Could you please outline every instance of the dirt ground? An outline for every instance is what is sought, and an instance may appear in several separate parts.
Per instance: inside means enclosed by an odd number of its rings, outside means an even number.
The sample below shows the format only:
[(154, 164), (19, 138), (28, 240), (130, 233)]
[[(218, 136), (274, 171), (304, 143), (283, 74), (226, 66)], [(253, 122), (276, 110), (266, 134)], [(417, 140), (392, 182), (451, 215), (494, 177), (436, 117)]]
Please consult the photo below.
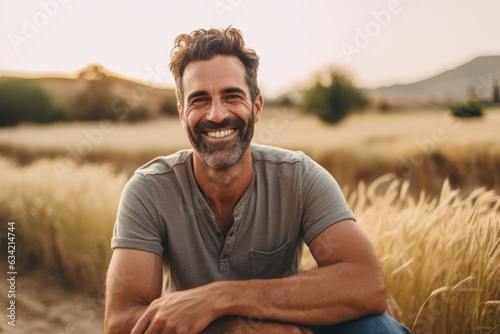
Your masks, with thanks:
[(35, 269), (27, 272), (18, 271), (16, 278), (16, 289), (15, 294), (16, 316), (15, 327), (8, 325), (7, 311), (5, 307), (9, 302), (7, 294), (8, 288), (6, 279), (0, 280), (0, 298), (4, 315), (0, 322), (0, 333), (18, 333), (35, 334), (39, 333), (70, 334), (103, 333), (103, 320), (102, 291), (93, 297), (71, 289), (64, 284), (61, 279), (40, 269)]

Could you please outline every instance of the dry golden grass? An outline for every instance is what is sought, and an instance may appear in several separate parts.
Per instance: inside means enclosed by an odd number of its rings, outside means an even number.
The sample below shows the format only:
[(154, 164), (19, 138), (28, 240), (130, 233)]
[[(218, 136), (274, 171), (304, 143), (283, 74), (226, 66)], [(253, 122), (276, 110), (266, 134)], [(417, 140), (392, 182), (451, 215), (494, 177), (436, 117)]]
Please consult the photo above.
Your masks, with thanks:
[[(386, 175), (368, 186), (363, 182), (350, 192), (349, 203), (357, 215), (359, 223), (371, 239), (384, 269), (389, 293), (389, 310), (394, 317), (418, 333), (493, 333), (500, 322), (500, 281), (499, 277), (500, 249), (500, 195), (480, 187), (464, 197), (445, 182), (439, 197), (427, 197), (423, 192), (418, 200), (406, 195), (410, 184)], [(82, 164), (63, 177), (55, 171), (66, 161), (44, 159), (20, 168), (11, 160), (0, 158), (0, 185), (0, 212), (3, 220), (16, 220), (17, 234), (25, 256), (29, 255), (38, 262), (65, 277), (75, 286), (94, 292), (102, 288), (106, 268), (111, 254), (110, 241), (118, 200), (126, 179), (124, 174), (116, 174), (109, 165)], [(311, 256), (306, 253), (304, 261), (305, 266), (311, 266)]]
[[(255, 142), (305, 151), (331, 172), (342, 186), (361, 226), (370, 237), (383, 266), (389, 291), (389, 310), (394, 316), (417, 333), (495, 333), (500, 323), (500, 222), (500, 145), (500, 113), (496, 110), (488, 110), (484, 119), (467, 121), (450, 119), (445, 111), (391, 115), (354, 115), (339, 126), (327, 126), (312, 118), (277, 109), (269, 111), (256, 127)], [(110, 241), (119, 196), (127, 178), (133, 170), (155, 156), (164, 155), (190, 146), (177, 118), (137, 124), (74, 123), (37, 126), (28, 125), (0, 130), (0, 192), (0, 219), (16, 221), (20, 261), (33, 261), (64, 276), (72, 285), (89, 292), (101, 290), (111, 252)], [(306, 252), (304, 263), (307, 268), (314, 262)]]
[(70, 177), (59, 177), (56, 171), (62, 161), (53, 161), (46, 159), (39, 160), (27, 166), (20, 168), (11, 160), (0, 158), (0, 185), (0, 218), (4, 221), (16, 221), (17, 250), (18, 262), (27, 266), (31, 265), (27, 261), (31, 259), (48, 269), (56, 272), (67, 278), (75, 287), (90, 292), (99, 290), (102, 286), (111, 254), (110, 237), (121, 191), (126, 181), (125, 175), (115, 173), (109, 165), (84, 165), (72, 170)]
[[(480, 187), (464, 198), (458, 190), (452, 190), (446, 181), (438, 198), (427, 197), (423, 192), (417, 201), (406, 195), (409, 186), (408, 181), (403, 183), (391, 176), (384, 176), (367, 187), (362, 181), (348, 200), (358, 219), (359, 223), (371, 239), (383, 267), (389, 292), (389, 312), (416, 333), (494, 333), (494, 328), (500, 324), (500, 195)], [(306, 253), (304, 257), (306, 265), (312, 266), (312, 258)]]

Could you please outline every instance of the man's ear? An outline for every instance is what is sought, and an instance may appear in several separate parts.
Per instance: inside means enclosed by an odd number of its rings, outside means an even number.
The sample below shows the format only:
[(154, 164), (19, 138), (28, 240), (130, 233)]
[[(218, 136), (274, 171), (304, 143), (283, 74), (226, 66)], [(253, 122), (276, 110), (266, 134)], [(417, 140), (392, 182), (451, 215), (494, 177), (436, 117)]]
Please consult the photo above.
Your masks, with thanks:
[(185, 123), (183, 109), (180, 103), (177, 103), (177, 108), (180, 120), (183, 127), (185, 127)]
[(256, 98), (254, 104), (254, 122), (257, 123), (260, 119), (263, 111), (264, 101), (263, 97), (259, 94)]

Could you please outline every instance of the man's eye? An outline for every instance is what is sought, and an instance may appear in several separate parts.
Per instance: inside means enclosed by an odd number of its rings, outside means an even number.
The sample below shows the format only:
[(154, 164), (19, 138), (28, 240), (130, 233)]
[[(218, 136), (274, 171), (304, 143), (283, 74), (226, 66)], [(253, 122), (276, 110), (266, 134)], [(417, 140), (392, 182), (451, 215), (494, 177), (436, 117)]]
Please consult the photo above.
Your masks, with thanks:
[(242, 98), (238, 95), (234, 94), (231, 94), (226, 96), (226, 100), (238, 100)]
[(207, 102), (209, 100), (208, 97), (199, 97), (194, 99), (193, 98), (192, 103), (197, 104)]

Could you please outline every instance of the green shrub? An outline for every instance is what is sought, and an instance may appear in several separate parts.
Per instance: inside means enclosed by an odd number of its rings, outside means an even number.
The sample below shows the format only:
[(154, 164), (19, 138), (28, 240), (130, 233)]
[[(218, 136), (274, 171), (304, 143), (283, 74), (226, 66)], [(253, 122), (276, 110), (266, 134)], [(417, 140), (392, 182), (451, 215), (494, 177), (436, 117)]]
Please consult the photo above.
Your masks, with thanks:
[(178, 115), (177, 104), (177, 100), (175, 96), (166, 96), (162, 102), (161, 101), (160, 109), (160, 113), (166, 115), (172, 116), (176, 116)]
[(477, 101), (467, 101), (465, 102), (461, 102), (455, 103), (450, 106), (451, 112), (453, 116), (462, 118), (483, 117), (483, 109), (481, 103)]
[(339, 122), (349, 114), (352, 110), (364, 107), (368, 104), (368, 99), (364, 91), (357, 87), (351, 78), (347, 73), (340, 71), (330, 71), (329, 76), (329, 84), (324, 84), (318, 79), (313, 86), (305, 91), (302, 109), (307, 112), (311, 112), (316, 114), (324, 121), (331, 124)]
[(46, 123), (65, 119), (65, 115), (62, 109), (57, 105), (53, 96), (32, 79), (12, 78), (0, 78), (0, 126), (11, 126), (16, 125), (20, 122)]

